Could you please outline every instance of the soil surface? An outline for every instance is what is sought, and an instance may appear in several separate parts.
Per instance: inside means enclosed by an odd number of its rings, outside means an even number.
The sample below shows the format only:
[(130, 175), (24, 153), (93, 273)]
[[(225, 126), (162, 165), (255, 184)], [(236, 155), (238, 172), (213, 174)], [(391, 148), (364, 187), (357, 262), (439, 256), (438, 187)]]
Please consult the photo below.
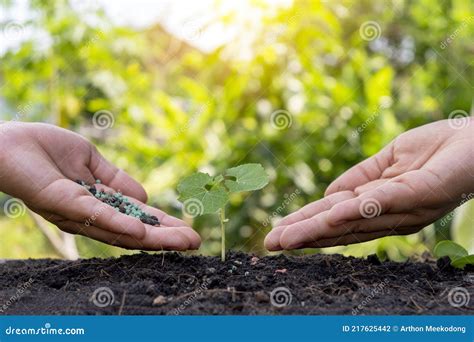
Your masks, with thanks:
[(162, 315), (198, 315), (209, 314), (218, 315), (303, 314), (329, 315), (340, 314), (376, 315), (397, 314), (441, 314), (470, 315), (474, 313), (474, 270), (471, 266), (463, 271), (451, 268), (445, 260), (401, 263), (391, 262), (380, 262), (374, 255), (366, 259), (349, 258), (338, 255), (315, 255), (299, 257), (290, 257), (282, 255), (259, 258), (239, 252), (231, 252), (224, 264), (216, 257), (186, 256), (176, 253), (150, 254), (139, 254), (107, 259), (96, 258), (76, 261), (42, 260), (6, 261), (0, 263), (0, 314), (37, 314), (134, 315), (139, 314)]

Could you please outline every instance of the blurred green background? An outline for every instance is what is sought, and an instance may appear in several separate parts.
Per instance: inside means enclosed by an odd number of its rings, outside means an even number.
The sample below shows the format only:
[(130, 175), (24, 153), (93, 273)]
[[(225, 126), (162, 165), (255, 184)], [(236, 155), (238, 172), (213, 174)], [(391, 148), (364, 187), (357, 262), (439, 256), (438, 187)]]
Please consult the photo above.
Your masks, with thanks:
[[(213, 172), (247, 162), (261, 162), (271, 177), (271, 184), (261, 191), (232, 197), (229, 207), (229, 247), (263, 254), (262, 239), (270, 229), (271, 221), (321, 197), (327, 185), (349, 167), (373, 154), (404, 130), (445, 118), (454, 111), (470, 112), (473, 99), (474, 4), (471, 0), (367, 1), (99, 1), (34, 0), (18, 1), (0, 0), (0, 119), (49, 122), (80, 133), (92, 140), (106, 157), (141, 181), (150, 195), (150, 203), (178, 216), (182, 215), (175, 188), (179, 179), (197, 170)], [(81, 257), (118, 255), (131, 252), (79, 237), (74, 240), (27, 212), (16, 218), (6, 217), (0, 209), (0, 258), (76, 257), (75, 247)], [(473, 251), (474, 201), (470, 201), (451, 214), (417, 234), (405, 237), (391, 237), (356, 245), (322, 250), (360, 256), (374, 253), (398, 260), (432, 249), (436, 241), (451, 238)], [(217, 217), (203, 216), (191, 222), (204, 239), (200, 253), (218, 255), (220, 243)], [(95, 118), (105, 114), (107, 129), (98, 128)], [(290, 121), (283, 127), (276, 127), (275, 114)], [(0, 193), (0, 206), (9, 199)], [(306, 249), (293, 254), (314, 252)]]

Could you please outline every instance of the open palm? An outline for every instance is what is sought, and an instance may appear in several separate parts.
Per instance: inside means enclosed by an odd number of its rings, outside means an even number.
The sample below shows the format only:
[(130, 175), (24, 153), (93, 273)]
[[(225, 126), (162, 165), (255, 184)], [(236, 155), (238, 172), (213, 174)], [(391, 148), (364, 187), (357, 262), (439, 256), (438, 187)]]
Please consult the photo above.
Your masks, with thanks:
[(389, 235), (402, 235), (414, 233), (441, 217), (467, 199), (471, 198), (470, 193), (474, 191), (474, 119), (464, 118), (457, 121), (449, 120), (440, 121), (413, 129), (399, 136), (377, 154), (350, 169), (333, 182), (328, 188), (323, 199), (309, 204), (285, 218), (266, 236), (265, 245), (268, 250), (292, 249), (310, 247), (323, 247), (361, 242)]

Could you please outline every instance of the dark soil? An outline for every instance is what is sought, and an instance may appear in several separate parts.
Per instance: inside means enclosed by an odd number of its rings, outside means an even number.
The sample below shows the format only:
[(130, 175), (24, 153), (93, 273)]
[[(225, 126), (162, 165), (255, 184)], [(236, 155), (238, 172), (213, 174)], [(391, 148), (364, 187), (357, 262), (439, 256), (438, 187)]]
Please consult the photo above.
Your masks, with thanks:
[[(393, 262), (380, 262), (374, 255), (367, 259), (347, 258), (340, 255), (315, 255), (300, 257), (272, 256), (259, 259), (248, 254), (232, 252), (224, 264), (217, 257), (185, 256), (175, 253), (153, 254), (139, 254), (117, 258), (101, 259), (96, 258), (76, 261), (46, 260), (7, 261), (0, 264), (0, 313), (7, 314), (78, 314), (95, 315), (100, 314), (127, 315), (144, 314), (159, 315), (188, 314), (196, 315), (211, 314), (215, 315), (298, 314), (308, 315), (359, 314), (367, 315), (406, 314), (473, 314), (474, 280), (473, 268), (464, 271), (454, 269), (442, 261), (437, 264), (433, 261), (397, 263)], [(456, 304), (461, 302), (461, 307), (452, 306), (449, 299)], [(279, 293), (272, 296), (271, 292), (280, 287)]]

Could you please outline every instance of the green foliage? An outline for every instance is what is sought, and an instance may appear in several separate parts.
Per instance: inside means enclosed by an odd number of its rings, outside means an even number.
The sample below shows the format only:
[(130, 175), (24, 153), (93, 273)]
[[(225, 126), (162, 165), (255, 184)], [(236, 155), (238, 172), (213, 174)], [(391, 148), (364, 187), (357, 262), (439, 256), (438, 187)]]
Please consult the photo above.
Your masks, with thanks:
[(474, 255), (469, 255), (468, 251), (458, 244), (452, 241), (446, 240), (441, 241), (435, 246), (434, 251), (435, 256), (439, 258), (446, 256), (450, 258), (452, 266), (459, 268), (463, 268), (467, 265), (474, 265)]
[(466, 265), (474, 265), (474, 255), (466, 255), (466, 256), (455, 259), (451, 261), (451, 265), (454, 267), (463, 269)]
[[(262, 163), (272, 182), (261, 191), (249, 197), (238, 193), (226, 198), (228, 216), (232, 217), (227, 228), (227, 237), (233, 248), (262, 252), (262, 239), (269, 229), (261, 223), (281, 207), (285, 195), (301, 192), (279, 215), (284, 215), (322, 197), (328, 184), (344, 171), (377, 151), (403, 131), (426, 123), (445, 118), (456, 108), (468, 112), (472, 99), (473, 60), (472, 49), (474, 3), (470, 0), (422, 1), (313, 1), (297, 0), (289, 6), (270, 10), (253, 4), (262, 15), (258, 27), (239, 26), (238, 17), (230, 14), (216, 20), (242, 34), (214, 51), (205, 53), (167, 33), (159, 24), (142, 30), (114, 25), (100, 9), (84, 15), (73, 10), (67, 0), (51, 1), (28, 1), (34, 20), (23, 23), (25, 31), (40, 32), (47, 40), (28, 39), (0, 57), (2, 111), (0, 119), (50, 122), (81, 133), (94, 142), (106, 157), (138, 179), (149, 192), (150, 202), (173, 215), (181, 215), (174, 190), (179, 180), (197, 170), (220, 170), (244, 163)], [(427, 230), (415, 237), (391, 237), (362, 245), (338, 248), (338, 252), (362, 255), (377, 252), (401, 258), (435, 245), (436, 237)], [(2, 229), (2, 241), (17, 248), (2, 249), (0, 257), (16, 257), (28, 249), (36, 256), (53, 254), (39, 235), (25, 234), (23, 240), (9, 229)], [(219, 252), (218, 220), (208, 217), (195, 217), (193, 226), (205, 239), (201, 252), (212, 255)], [(218, 210), (225, 197), (223, 192), (209, 194), (198, 185), (189, 196), (200, 193), (207, 207)], [(114, 125), (106, 130), (98, 130), (92, 125), (95, 112), (108, 109), (114, 116)], [(361, 38), (360, 26), (367, 21), (376, 21), (380, 26), (380, 38), (369, 42)], [(81, 238), (82, 250), (104, 256), (124, 251), (90, 242), (91, 248), (86, 248), (87, 241)], [(292, 123), (285, 129), (276, 129), (271, 115), (279, 110), (287, 110)], [(461, 222), (471, 235), (472, 220)], [(442, 45), (452, 33), (456, 37), (446, 46)], [(245, 50), (251, 51), (245, 59), (238, 53)], [(29, 249), (30, 245), (44, 246), (43, 250)], [(464, 216), (472, 218), (473, 206)], [(20, 217), (17, 226), (25, 225)]]
[(187, 206), (192, 204), (198, 206), (198, 212), (194, 212), (194, 216), (214, 213), (220, 210), (221, 235), (221, 255), (223, 262), (225, 259), (225, 224), (227, 220), (225, 216), (225, 206), (229, 199), (230, 194), (235, 193), (258, 190), (266, 186), (270, 181), (261, 164), (253, 164), (242, 165), (226, 170), (222, 174), (212, 177), (207, 174), (199, 172), (191, 175), (185, 178), (178, 184), (179, 200), (183, 203), (185, 212), (187, 210)]
[(208, 174), (200, 173), (196, 173), (186, 178), (178, 184), (178, 190), (180, 194), (180, 200), (183, 202), (193, 198), (199, 201), (203, 207), (202, 214), (214, 213), (221, 208), (224, 207), (228, 200), (228, 194), (225, 189), (210, 176)]
[(228, 202), (230, 194), (247, 191), (252, 191), (261, 189), (267, 185), (269, 181), (268, 176), (263, 168), (261, 164), (245, 164), (226, 170), (220, 175), (212, 177), (209, 175), (201, 172), (193, 174), (185, 178), (179, 183), (177, 188), (180, 195), (179, 200), (185, 202), (190, 199), (194, 199), (202, 203), (203, 209), (200, 214), (208, 214), (217, 212), (219, 209), (223, 209)]
[(236, 192), (252, 191), (261, 189), (267, 185), (269, 181), (268, 175), (265, 172), (261, 164), (245, 164), (226, 170), (223, 174), (224, 181), (223, 186), (231, 193), (233, 192), (238, 193)]
[(446, 256), (448, 256), (453, 259), (455, 259), (463, 257), (468, 255), (468, 253), (463, 247), (458, 244), (448, 240), (445, 240), (441, 241), (435, 246), (434, 251), (435, 256), (439, 258)]

